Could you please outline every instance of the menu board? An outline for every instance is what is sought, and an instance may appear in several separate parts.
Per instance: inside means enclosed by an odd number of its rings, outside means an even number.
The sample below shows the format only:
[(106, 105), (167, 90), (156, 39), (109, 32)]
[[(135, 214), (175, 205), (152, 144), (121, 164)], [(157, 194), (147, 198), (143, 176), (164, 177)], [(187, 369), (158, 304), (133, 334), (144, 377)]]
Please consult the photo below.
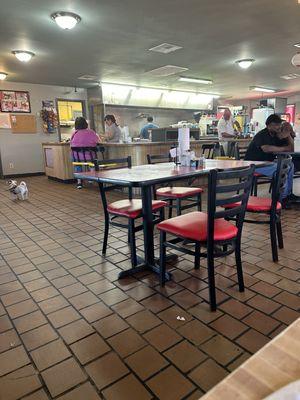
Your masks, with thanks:
[(27, 113), (31, 112), (29, 92), (23, 91), (15, 91), (3, 90), (1, 91), (0, 92), (0, 106), (1, 112)]

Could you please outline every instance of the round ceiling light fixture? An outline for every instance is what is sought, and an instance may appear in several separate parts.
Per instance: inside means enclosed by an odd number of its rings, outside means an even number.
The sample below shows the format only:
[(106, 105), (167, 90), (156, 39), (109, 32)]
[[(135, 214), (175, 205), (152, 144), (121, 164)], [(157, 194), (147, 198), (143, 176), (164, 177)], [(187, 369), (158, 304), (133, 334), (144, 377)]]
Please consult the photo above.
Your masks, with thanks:
[(299, 52), (293, 56), (291, 60), (292, 65), (296, 67), (300, 67), (300, 52)]
[(236, 62), (240, 68), (244, 69), (248, 69), (255, 61), (254, 59), (243, 59), (236, 61)]
[(33, 52), (27, 51), (18, 50), (14, 50), (13, 52), (12, 50), (12, 54), (14, 54), (19, 61), (24, 62), (29, 62), (31, 59), (35, 54)]
[(8, 74), (4, 72), (0, 72), (0, 79), (1, 81), (5, 80), (8, 75)]
[(81, 20), (80, 16), (74, 13), (68, 12), (59, 11), (52, 14), (51, 17), (56, 23), (59, 27), (65, 30), (70, 30), (74, 28)]

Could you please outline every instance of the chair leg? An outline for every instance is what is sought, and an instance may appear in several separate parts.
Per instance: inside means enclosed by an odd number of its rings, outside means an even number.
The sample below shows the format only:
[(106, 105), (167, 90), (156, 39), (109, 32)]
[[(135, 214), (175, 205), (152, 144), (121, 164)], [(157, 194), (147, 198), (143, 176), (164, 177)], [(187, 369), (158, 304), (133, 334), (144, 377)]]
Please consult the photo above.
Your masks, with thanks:
[(282, 231), (282, 228), (280, 218), (276, 223), (277, 233), (278, 243), (278, 247), (281, 249), (285, 248), (284, 247)]
[(160, 284), (161, 286), (165, 286), (165, 281), (166, 263), (166, 248), (164, 244), (166, 240), (166, 233), (162, 231), (160, 231)]
[(104, 255), (106, 254), (108, 238), (109, 228), (109, 215), (105, 213), (104, 218), (105, 223), (104, 234), (102, 250), (102, 254)]
[(165, 212), (164, 208), (161, 208), (159, 211), (159, 216), (160, 222), (164, 220), (165, 218)]
[(214, 263), (213, 248), (210, 249), (211, 246), (208, 246), (207, 257), (208, 276), (209, 290), (209, 295), (210, 305), (211, 311), (216, 311), (216, 295), (215, 284), (214, 267)]
[(197, 242), (195, 244), (195, 254), (194, 267), (195, 269), (199, 269), (200, 267), (200, 251), (201, 249), (200, 244), (201, 243)]
[(176, 202), (176, 206), (177, 216), (180, 216), (181, 214), (181, 199), (177, 199)]
[(278, 251), (277, 246), (276, 229), (276, 225), (275, 218), (271, 216), (270, 219), (270, 235), (272, 252), (272, 256), (273, 262), (278, 262)]
[(242, 266), (241, 255), (241, 244), (239, 239), (236, 244), (235, 251), (235, 255), (237, 271), (238, 280), (239, 290), (240, 292), (244, 292), (244, 283)]
[(128, 235), (130, 239), (129, 242), (130, 244), (131, 260), (132, 267), (135, 267), (137, 264), (136, 248), (135, 233), (134, 219), (129, 219), (128, 226)]
[(198, 211), (202, 211), (202, 201), (201, 194), (200, 192), (197, 196), (197, 209)]
[(172, 205), (173, 207), (173, 200), (171, 200), (173, 199), (169, 200), (169, 212), (168, 217), (169, 219), (172, 218), (172, 214), (173, 210)]
[(256, 198), (257, 196), (258, 188), (258, 184), (257, 177), (254, 177), (253, 184), (253, 194)]

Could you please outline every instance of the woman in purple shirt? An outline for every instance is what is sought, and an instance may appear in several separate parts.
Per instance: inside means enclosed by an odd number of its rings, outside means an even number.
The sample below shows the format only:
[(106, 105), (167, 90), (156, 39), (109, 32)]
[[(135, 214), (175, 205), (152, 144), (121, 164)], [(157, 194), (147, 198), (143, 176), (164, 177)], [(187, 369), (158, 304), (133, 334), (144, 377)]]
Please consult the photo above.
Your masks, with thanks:
[[(84, 117), (77, 117), (75, 121), (75, 131), (72, 136), (70, 142), (71, 147), (96, 147), (100, 140), (96, 132), (88, 128), (88, 124)], [(82, 189), (82, 183), (80, 179), (78, 179), (77, 184), (77, 189)], [(79, 153), (80, 160), (84, 160), (83, 154)], [(90, 160), (91, 158), (87, 152), (86, 156), (86, 160)], [(75, 167), (75, 170), (81, 169), (81, 167)]]

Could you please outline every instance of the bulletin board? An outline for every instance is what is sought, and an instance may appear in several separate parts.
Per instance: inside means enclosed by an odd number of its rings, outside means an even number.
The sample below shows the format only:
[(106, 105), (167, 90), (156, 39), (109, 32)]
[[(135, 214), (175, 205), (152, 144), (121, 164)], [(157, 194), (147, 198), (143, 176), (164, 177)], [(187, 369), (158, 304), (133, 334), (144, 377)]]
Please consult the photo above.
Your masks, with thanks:
[(11, 114), (10, 116), (12, 133), (23, 134), (31, 133), (33, 134), (37, 132), (36, 119), (37, 118), (33, 115), (17, 115)]

